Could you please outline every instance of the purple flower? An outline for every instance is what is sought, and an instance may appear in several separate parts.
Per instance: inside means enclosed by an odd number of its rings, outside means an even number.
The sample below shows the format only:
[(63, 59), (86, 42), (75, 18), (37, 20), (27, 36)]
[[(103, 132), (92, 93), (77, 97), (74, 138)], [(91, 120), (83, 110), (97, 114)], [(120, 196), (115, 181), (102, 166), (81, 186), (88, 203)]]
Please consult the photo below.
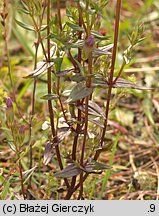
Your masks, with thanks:
[(91, 48), (93, 47), (95, 42), (94, 37), (92, 34), (91, 36), (86, 39), (85, 44), (86, 47)]
[(25, 126), (23, 125), (21, 125), (19, 129), (19, 133), (22, 134), (26, 133), (25, 132)]
[(9, 108), (13, 107), (13, 105), (12, 101), (10, 97), (9, 96), (6, 100), (6, 104), (7, 108)]

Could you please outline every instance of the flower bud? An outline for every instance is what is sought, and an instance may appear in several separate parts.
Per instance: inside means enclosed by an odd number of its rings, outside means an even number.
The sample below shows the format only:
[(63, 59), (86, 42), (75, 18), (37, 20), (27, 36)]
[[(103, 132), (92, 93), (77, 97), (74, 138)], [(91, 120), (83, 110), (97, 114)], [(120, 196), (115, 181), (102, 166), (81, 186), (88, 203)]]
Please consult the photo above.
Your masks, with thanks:
[(19, 129), (19, 134), (24, 134), (25, 132), (25, 128), (26, 130), (25, 125), (21, 125)]
[(25, 138), (25, 132), (26, 128), (25, 125), (21, 125), (19, 128), (19, 134), (17, 136), (17, 143), (21, 146)]
[(92, 48), (93, 48), (95, 41), (94, 40), (94, 36), (92, 35), (86, 39), (85, 43), (85, 47)]
[(9, 96), (6, 100), (6, 104), (7, 108), (9, 108), (13, 107), (13, 105), (12, 101), (10, 97)]
[(14, 114), (13, 105), (12, 101), (10, 97), (9, 96), (6, 100), (6, 107), (7, 105), (6, 112), (6, 118), (8, 127), (11, 127), (13, 125), (14, 119)]
[(90, 54), (91, 53), (95, 42), (94, 37), (92, 34), (91, 36), (86, 39), (83, 50), (83, 59), (86, 60), (87, 60)]

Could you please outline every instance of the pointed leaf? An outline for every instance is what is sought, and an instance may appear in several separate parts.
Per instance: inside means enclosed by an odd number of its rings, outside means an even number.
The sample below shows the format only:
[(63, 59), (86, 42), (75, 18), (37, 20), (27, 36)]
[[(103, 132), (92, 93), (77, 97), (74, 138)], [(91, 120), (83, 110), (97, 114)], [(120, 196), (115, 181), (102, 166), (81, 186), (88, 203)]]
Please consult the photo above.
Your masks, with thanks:
[(60, 143), (66, 136), (68, 136), (71, 132), (71, 131), (69, 127), (60, 127), (62, 128), (58, 128), (58, 139)]
[(46, 165), (51, 161), (53, 154), (52, 149), (53, 145), (49, 142), (47, 142), (45, 146), (44, 157), (43, 163)]
[(73, 87), (73, 88), (70, 93), (69, 97), (67, 101), (69, 103), (71, 103), (84, 98), (88, 96), (93, 92), (93, 88), (90, 88), (86, 87), (84, 83), (81, 82), (79, 83)]
[(103, 47), (96, 48), (93, 48), (92, 53), (93, 57), (98, 57), (102, 55), (111, 55), (112, 54), (109, 50), (113, 48), (113, 44), (108, 45)]
[(55, 75), (58, 77), (62, 77), (62, 76), (66, 75), (66, 74), (71, 72), (76, 73), (78, 71), (74, 68), (70, 68), (72, 69), (67, 69), (63, 71), (58, 71)]
[(80, 32), (84, 32), (84, 29), (81, 27), (75, 24), (68, 22), (66, 22), (67, 25), (74, 30)]
[[(88, 109), (88, 113), (89, 115), (93, 115), (99, 117), (103, 117), (105, 120), (105, 115), (102, 109), (94, 102), (90, 100), (89, 99)], [(84, 104), (76, 107), (81, 110), (83, 112), (85, 112), (85, 104), (83, 103)]]
[(67, 178), (71, 177), (76, 176), (82, 173), (82, 170), (78, 167), (76, 166), (78, 165), (72, 164), (70, 165), (69, 165), (64, 169), (56, 173), (55, 174), (54, 176), (58, 178)]
[(93, 30), (92, 29), (91, 33), (95, 38), (101, 40), (106, 40), (110, 38), (108, 36), (104, 36), (98, 32)]
[(54, 65), (54, 63), (52, 62), (47, 63), (47, 62), (42, 61), (37, 64), (37, 69), (35, 69), (32, 73), (25, 77), (26, 78), (30, 77), (33, 78), (38, 76), (46, 71), (46, 70)]
[(75, 74), (75, 75), (71, 77), (71, 80), (78, 83), (84, 81), (85, 79), (82, 75), (81, 73), (79, 73)]
[(4, 200), (5, 200), (9, 192), (9, 188), (11, 183), (12, 177), (12, 175), (9, 179), (4, 182), (4, 187), (1, 193), (1, 199)]
[(41, 99), (48, 100), (54, 100), (59, 98), (59, 96), (55, 94), (50, 93), (50, 94), (45, 95), (41, 97)]
[(89, 173), (96, 171), (108, 169), (111, 169), (112, 167), (108, 165), (95, 161), (93, 161), (89, 163), (85, 166), (85, 171)]
[(27, 30), (31, 31), (35, 31), (34, 27), (25, 23), (19, 21), (15, 19), (16, 23), (21, 27)]
[(82, 48), (84, 45), (84, 40), (78, 40), (75, 42), (69, 42), (65, 43), (65, 46), (68, 48)]
[(100, 115), (98, 116), (102, 116), (105, 120), (105, 114), (101, 107), (96, 103), (93, 101), (89, 100), (89, 107), (97, 113)]
[[(141, 90), (152, 90), (152, 88), (143, 87), (133, 83), (134, 82), (132, 82), (128, 80), (126, 80), (122, 78), (118, 78), (118, 79), (114, 85), (113, 86), (113, 87), (118, 88), (131, 88)], [(114, 79), (115, 81), (115, 76)]]
[(99, 118), (96, 118), (92, 119), (94, 118), (89, 118), (88, 120), (93, 123), (103, 128), (104, 128), (104, 124), (101, 122)]

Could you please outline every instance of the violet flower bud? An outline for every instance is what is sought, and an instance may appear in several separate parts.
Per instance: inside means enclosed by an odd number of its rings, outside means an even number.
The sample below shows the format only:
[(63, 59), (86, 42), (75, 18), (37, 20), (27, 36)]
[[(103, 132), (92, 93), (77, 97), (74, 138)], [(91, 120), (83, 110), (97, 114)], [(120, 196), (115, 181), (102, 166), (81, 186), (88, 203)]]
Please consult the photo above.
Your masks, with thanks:
[(12, 101), (10, 97), (9, 96), (6, 100), (6, 108), (7, 106), (6, 111), (6, 116), (7, 124), (9, 128), (13, 126), (14, 118), (14, 114), (13, 105)]
[(19, 129), (19, 133), (23, 135), (25, 132), (25, 125), (21, 125)]
[(12, 101), (10, 97), (9, 96), (6, 100), (6, 104), (7, 108), (9, 108), (13, 107), (13, 105)]
[(93, 48), (95, 42), (94, 37), (92, 34), (91, 36), (86, 39), (85, 43), (85, 47), (92, 48)]
[(94, 36), (92, 35), (86, 39), (85, 42), (83, 49), (83, 54), (82, 58), (85, 60), (87, 60), (92, 51), (93, 47), (95, 43)]

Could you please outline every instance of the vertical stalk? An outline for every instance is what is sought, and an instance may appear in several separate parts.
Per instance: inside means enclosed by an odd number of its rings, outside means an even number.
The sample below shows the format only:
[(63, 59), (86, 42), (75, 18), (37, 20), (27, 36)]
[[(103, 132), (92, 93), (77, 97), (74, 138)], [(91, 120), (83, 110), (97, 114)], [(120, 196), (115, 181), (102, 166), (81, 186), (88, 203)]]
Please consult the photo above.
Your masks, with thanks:
[(105, 112), (105, 116), (104, 127), (102, 132), (101, 141), (101, 146), (103, 146), (104, 139), (106, 131), (108, 119), (109, 107), (110, 105), (111, 95), (113, 84), (113, 80), (115, 64), (117, 49), (118, 40), (119, 28), (120, 16), (121, 4), (121, 0), (117, 0), (116, 9), (116, 14), (115, 27), (114, 40), (114, 44), (112, 56), (112, 61), (110, 74), (109, 79), (109, 84), (107, 100), (106, 108)]
[[(48, 54), (47, 59), (49, 63), (50, 61), (50, 37), (49, 39), (50, 31), (50, 3), (51, 5), (50, 0), (48, 0), (47, 9), (47, 42)], [(54, 121), (54, 114), (51, 100), (48, 100), (48, 106), (50, 117), (51, 128), (53, 137), (53, 143), (56, 136), (55, 126)], [(57, 159), (61, 170), (62, 168), (63, 170), (63, 165), (62, 163), (61, 156), (60, 152), (59, 147), (57, 144), (55, 147)], [(52, 80), (51, 72), (51, 68), (48, 68), (47, 74), (48, 84), (48, 94), (52, 93), (51, 92), (51, 78)], [(68, 186), (66, 187), (69, 187), (69, 183), (67, 179), (66, 178), (64, 180), (66, 185)]]
[(16, 137), (17, 135), (15, 136), (14, 130), (16, 129), (14, 129), (15, 125), (13, 123), (11, 126), (11, 131), (13, 139), (14, 145), (15, 145), (16, 153), (18, 160), (18, 164), (20, 176), (20, 180), (21, 188), (22, 195), (24, 200), (26, 199), (24, 187), (24, 182), (23, 178), (22, 167), (20, 153), (20, 148), (17, 143)]
[[(81, 157), (80, 162), (80, 164), (83, 168), (84, 164), (84, 157), (86, 144), (88, 128), (88, 109), (89, 97), (88, 95), (85, 99), (85, 119), (84, 126), (85, 124), (84, 131), (84, 135), (82, 147)], [(91, 83), (92, 67), (92, 49), (90, 53), (89, 52), (88, 61), (88, 73), (87, 75), (88, 77), (86, 81), (86, 87), (90, 88), (91, 87)], [(81, 173), (80, 178), (80, 188), (79, 199), (81, 199), (83, 194), (83, 173)], [(91, 35), (90, 21), (89, 18), (90, 20), (89, 13), (86, 18), (87, 20), (87, 37), (90, 37)], [(87, 1), (86, 4), (86, 8), (88, 9), (90, 2), (91, 1)]]
[[(32, 122), (35, 112), (35, 98), (36, 86), (37, 80), (38, 79), (34, 78), (33, 90), (32, 99), (32, 107), (30, 119), (29, 128), (29, 144), (30, 150), (29, 155), (30, 161), (29, 168), (31, 169), (33, 165), (33, 160), (32, 145), (31, 141), (32, 133)], [(34, 65), (34, 70), (36, 69), (37, 65), (37, 58), (40, 41), (39, 35), (37, 32), (37, 41), (34, 43), (35, 47)], [(42, 16), (38, 19), (40, 19), (39, 26), (39, 30), (41, 27), (42, 23), (46, 7), (45, 5), (44, 5), (42, 13)], [(28, 187), (28, 189), (31, 188), (31, 184), (32, 176), (30, 176)], [(30, 194), (29, 196), (31, 196)], [(30, 197), (29, 198), (30, 200)]]
[[(7, 31), (6, 24), (6, 20), (8, 13), (7, 11), (6, 13), (6, 1), (4, 0), (3, 3), (3, 11), (1, 15), (3, 20), (2, 25), (3, 23), (4, 31), (2, 34), (4, 39), (5, 45), (5, 49), (6, 51), (8, 72), (11, 86), (13, 93), (14, 101), (18, 110), (18, 111), (20, 115), (21, 116), (22, 116), (20, 112), (19, 107), (16, 101), (16, 97), (15, 90), (12, 77), (10, 61), (10, 58), (8, 46)], [(15, 140), (16, 140), (14, 134), (14, 127), (12, 124), (11, 129), (11, 130), (15, 146), (17, 155), (18, 157), (19, 162), (18, 164), (20, 176), (21, 190), (24, 200), (25, 200), (26, 196), (25, 195), (24, 184), (23, 180), (22, 167), (21, 163), (20, 152), (19, 154), (20, 151), (17, 146), (17, 144)]]
[[(76, 161), (76, 154), (78, 141), (79, 135), (81, 128), (81, 123), (80, 125), (81, 119), (81, 111), (82, 110), (78, 109), (78, 113), (77, 120), (78, 121), (76, 129), (76, 133), (74, 139), (72, 149), (72, 160), (75, 161)], [(71, 183), (70, 188), (66, 196), (66, 200), (67, 198), (68, 200), (74, 191), (74, 187), (76, 183), (76, 176), (74, 176), (73, 178), (72, 176), (72, 180)], [(78, 0), (77, 6), (79, 14), (79, 26), (82, 26), (82, 13), (81, 8)], [(78, 50), (78, 62), (81, 63), (82, 57), (82, 52), (80, 48)], [(79, 32), (78, 39), (81, 39), (82, 34), (83, 33)], [(77, 101), (77, 106), (80, 105), (80, 101), (81, 100)]]
[(60, 0), (57, 0), (57, 4), (58, 16), (58, 21), (60, 29), (61, 32), (62, 30), (62, 26), (61, 15), (60, 4)]

